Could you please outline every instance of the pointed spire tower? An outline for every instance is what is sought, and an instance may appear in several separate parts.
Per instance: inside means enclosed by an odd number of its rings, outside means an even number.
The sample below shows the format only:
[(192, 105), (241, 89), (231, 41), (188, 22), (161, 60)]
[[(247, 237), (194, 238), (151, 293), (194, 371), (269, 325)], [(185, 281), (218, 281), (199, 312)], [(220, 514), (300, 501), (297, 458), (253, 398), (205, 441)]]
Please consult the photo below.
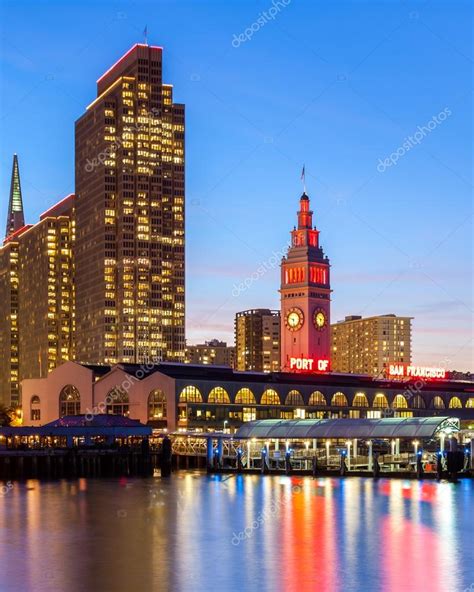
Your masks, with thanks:
[(19, 171), (18, 158), (16, 154), (13, 155), (13, 161), (11, 181), (9, 202), (6, 232), (6, 238), (21, 228), (25, 225), (22, 196)]

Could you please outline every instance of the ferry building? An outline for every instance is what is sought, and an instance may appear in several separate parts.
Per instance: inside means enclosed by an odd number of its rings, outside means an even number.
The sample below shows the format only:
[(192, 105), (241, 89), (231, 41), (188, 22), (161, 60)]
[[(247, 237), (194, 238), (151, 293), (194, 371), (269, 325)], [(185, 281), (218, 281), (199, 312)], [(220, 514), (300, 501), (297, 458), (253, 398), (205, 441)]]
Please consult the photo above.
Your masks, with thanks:
[(410, 380), (405, 382), (374, 379), (357, 375), (237, 372), (229, 368), (165, 363), (154, 365), (118, 365), (114, 367), (82, 365), (74, 362), (67, 362), (51, 372), (47, 378), (25, 380), (23, 384), (23, 412), (25, 425), (42, 425), (64, 415), (109, 413), (125, 415), (160, 428), (209, 430), (228, 429), (232, 431), (245, 422), (257, 419), (330, 418), (364, 418), (430, 416), (454, 416), (474, 425), (474, 389), (472, 383), (437, 380)]
[(291, 233), (291, 245), (281, 264), (281, 372), (244, 372), (225, 367), (169, 363), (95, 365), (67, 362), (50, 373), (47, 378), (24, 380), (22, 384), (22, 402), (25, 425), (43, 425), (65, 415), (85, 414), (91, 416), (101, 413), (125, 415), (160, 429), (209, 431), (222, 430), (234, 432), (242, 423), (259, 419), (334, 418), (362, 418), (440, 416), (458, 417), (465, 426), (474, 425), (474, 387), (473, 383), (447, 380), (443, 369), (405, 366), (395, 359), (390, 367), (395, 379), (381, 378), (377, 379), (364, 375), (330, 373), (330, 264), (319, 243), (319, 231), (313, 227), (309, 199), (305, 192), (301, 197), (297, 225)]

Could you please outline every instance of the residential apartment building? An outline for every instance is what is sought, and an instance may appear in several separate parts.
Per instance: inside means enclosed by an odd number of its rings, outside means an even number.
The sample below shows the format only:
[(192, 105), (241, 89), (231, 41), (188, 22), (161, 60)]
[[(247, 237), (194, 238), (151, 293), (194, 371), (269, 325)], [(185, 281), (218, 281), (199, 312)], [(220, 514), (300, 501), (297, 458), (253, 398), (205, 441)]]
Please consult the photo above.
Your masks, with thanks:
[(205, 364), (227, 366), (233, 368), (235, 361), (235, 347), (226, 345), (228, 343), (214, 339), (201, 344), (192, 345), (188, 344), (186, 345), (185, 354), (185, 363), (196, 364)]
[(331, 325), (331, 363), (333, 372), (339, 372), (371, 375), (377, 377), (383, 376), (389, 363), (397, 362), (406, 363), (411, 363), (411, 322), (413, 317), (401, 317), (394, 314), (388, 314), (364, 318), (360, 316), (346, 316), (344, 320)]
[(235, 366), (237, 370), (248, 371), (276, 372), (280, 371), (280, 311), (265, 309), (252, 309), (236, 313), (235, 321), (235, 337), (236, 359)]

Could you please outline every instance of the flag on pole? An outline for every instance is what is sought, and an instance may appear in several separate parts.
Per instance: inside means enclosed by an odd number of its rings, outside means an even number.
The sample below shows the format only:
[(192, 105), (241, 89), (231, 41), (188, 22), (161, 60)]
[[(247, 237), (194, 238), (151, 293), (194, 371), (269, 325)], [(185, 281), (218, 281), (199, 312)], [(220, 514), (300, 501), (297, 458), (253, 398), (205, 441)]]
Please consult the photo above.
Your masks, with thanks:
[(306, 189), (305, 174), (305, 165), (303, 165), (301, 176), (301, 180), (303, 184), (304, 193), (306, 193)]

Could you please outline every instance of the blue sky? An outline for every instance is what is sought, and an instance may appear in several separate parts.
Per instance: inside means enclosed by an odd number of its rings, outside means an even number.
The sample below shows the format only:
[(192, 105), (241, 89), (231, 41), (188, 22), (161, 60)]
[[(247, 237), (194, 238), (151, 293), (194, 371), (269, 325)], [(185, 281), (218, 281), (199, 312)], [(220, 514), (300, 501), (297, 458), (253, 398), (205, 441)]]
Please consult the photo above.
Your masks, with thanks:
[[(374, 315), (391, 312), (414, 317), (413, 334), (414, 362), (472, 370), (473, 249), (472, 236), (472, 9), (469, 2), (320, 2), (305, 0), (275, 1), (274, 20), (268, 18), (272, 2), (219, 1), (47, 2), (6, 0), (1, 4), (0, 179), (0, 224), (5, 221), (12, 153), (19, 153), (27, 220), (34, 223), (43, 210), (74, 189), (74, 123), (95, 96), (95, 80), (148, 29), (150, 43), (164, 46), (164, 81), (174, 84), (174, 100), (186, 103), (187, 139), (187, 333), (190, 343), (217, 337), (232, 341), (234, 312), (252, 307), (278, 308), (279, 267), (271, 264), (287, 243), (301, 192), (300, 171), (305, 162), (308, 188), (322, 244), (332, 263), (333, 321), (350, 314)], [(430, 124), (421, 139), (384, 170), (381, 162), (402, 147), (407, 137)], [(248, 279), (249, 288), (241, 291), (234, 287)], [(255, 280), (260, 265), (269, 269)], [(246, 30), (248, 39), (236, 41)]]

